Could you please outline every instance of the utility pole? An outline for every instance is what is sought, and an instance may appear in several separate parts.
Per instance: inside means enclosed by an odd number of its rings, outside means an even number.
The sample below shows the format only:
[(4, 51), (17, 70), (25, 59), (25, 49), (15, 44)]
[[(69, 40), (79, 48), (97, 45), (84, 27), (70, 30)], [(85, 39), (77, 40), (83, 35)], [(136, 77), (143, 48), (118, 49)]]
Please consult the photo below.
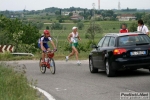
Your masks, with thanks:
[(95, 21), (95, 3), (92, 4), (93, 8), (93, 18)]
[(118, 10), (121, 10), (121, 5), (120, 0), (119, 0), (118, 5)]
[(93, 41), (94, 43), (94, 39), (95, 29), (95, 3), (92, 4), (93, 8), (93, 15), (92, 26), (93, 30), (92, 28), (93, 34), (92, 32), (93, 36), (92, 34)]
[(98, 10), (100, 10), (100, 0), (98, 0)]

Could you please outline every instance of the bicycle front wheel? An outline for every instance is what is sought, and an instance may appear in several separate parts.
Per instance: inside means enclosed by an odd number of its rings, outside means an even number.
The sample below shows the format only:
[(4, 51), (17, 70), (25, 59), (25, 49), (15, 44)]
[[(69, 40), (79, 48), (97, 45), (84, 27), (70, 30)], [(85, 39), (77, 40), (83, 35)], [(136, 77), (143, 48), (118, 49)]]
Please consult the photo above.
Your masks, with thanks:
[(46, 71), (46, 66), (45, 65), (41, 65), (42, 57), (39, 62), (39, 65), (41, 73), (43, 73), (43, 75)]
[(51, 58), (50, 61), (50, 70), (52, 74), (55, 74), (56, 66), (55, 68), (55, 63), (53, 58)]

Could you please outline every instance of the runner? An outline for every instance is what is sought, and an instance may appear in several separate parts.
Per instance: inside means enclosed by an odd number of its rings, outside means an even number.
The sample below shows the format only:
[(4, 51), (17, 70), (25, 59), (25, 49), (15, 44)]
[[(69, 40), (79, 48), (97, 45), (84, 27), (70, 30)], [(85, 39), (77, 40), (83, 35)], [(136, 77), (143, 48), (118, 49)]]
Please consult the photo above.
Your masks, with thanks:
[(72, 30), (72, 31), (68, 36), (68, 40), (70, 44), (70, 45), (72, 48), (72, 52), (67, 56), (66, 57), (66, 61), (68, 61), (70, 57), (74, 55), (75, 54), (77, 62), (78, 65), (82, 64), (81, 63), (78, 58), (78, 52), (77, 48), (78, 44), (78, 40), (81, 40), (80, 36), (79, 38), (79, 33), (77, 31), (77, 27), (73, 27)]

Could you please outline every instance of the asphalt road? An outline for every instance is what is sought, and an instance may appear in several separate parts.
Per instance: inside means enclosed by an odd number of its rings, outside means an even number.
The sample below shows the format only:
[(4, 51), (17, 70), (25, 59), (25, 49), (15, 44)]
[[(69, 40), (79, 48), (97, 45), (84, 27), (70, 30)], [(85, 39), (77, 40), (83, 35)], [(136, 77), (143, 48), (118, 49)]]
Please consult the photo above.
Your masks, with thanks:
[(93, 74), (90, 73), (88, 65), (88, 61), (84, 60), (86, 61), (82, 61), (82, 65), (81, 66), (77, 66), (75, 61), (67, 61), (69, 62), (61, 61), (55, 61), (56, 65), (56, 74), (52, 75), (48, 69), (45, 74), (42, 74), (39, 69), (38, 61), (19, 61), (19, 65), (25, 64), (25, 65), (27, 69), (27, 73), (26, 74), (29, 79), (37, 80), (37, 86), (51, 94), (56, 100), (120, 100), (120, 92), (149, 92), (150, 94), (150, 73), (148, 70), (142, 69), (135, 71), (122, 71), (117, 73), (117, 75), (119, 76), (110, 78), (106, 76), (105, 71), (99, 71), (99, 73)]

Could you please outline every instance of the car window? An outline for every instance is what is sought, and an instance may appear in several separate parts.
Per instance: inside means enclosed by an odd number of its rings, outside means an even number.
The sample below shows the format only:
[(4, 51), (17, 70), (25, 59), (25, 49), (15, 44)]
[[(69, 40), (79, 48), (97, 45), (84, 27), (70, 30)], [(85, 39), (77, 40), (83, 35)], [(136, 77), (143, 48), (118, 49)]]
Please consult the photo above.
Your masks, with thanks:
[(101, 47), (103, 42), (105, 38), (104, 36), (100, 41), (99, 40), (98, 46)]
[(130, 36), (125, 36), (119, 37), (119, 46), (132, 45), (144, 43), (150, 43), (150, 38), (146, 35), (134, 35), (136, 36), (130, 35), (132, 36), (128, 35)]
[(110, 38), (109, 47), (114, 47), (115, 43), (115, 38), (113, 37)]
[(108, 47), (108, 42), (109, 44), (110, 37), (106, 37), (103, 43), (102, 47)]

